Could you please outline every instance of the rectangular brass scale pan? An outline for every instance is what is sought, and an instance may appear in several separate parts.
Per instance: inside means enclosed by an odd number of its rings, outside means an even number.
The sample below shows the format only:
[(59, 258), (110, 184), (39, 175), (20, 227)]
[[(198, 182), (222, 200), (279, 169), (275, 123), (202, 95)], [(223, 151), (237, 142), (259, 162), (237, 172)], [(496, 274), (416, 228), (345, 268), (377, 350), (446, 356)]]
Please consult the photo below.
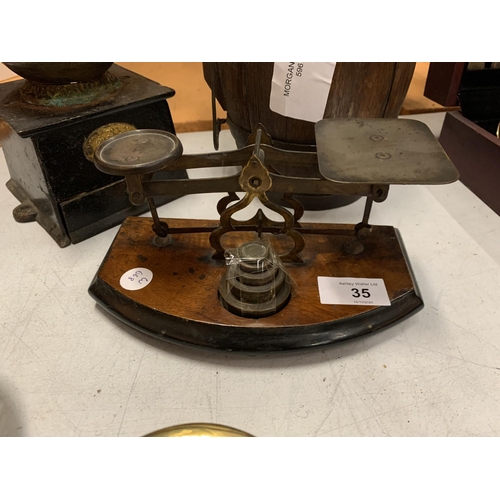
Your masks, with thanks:
[[(229, 203), (222, 204), (220, 220), (157, 219), (153, 205), (152, 218), (130, 217), (124, 222), (89, 288), (90, 295), (107, 311), (132, 327), (161, 339), (189, 346), (247, 353), (261, 353), (321, 348), (393, 325), (423, 307), (399, 233), (394, 227), (368, 225), (371, 203), (386, 200), (389, 184), (443, 184), (456, 181), (458, 173), (428, 128), (418, 121), (393, 119), (327, 119), (316, 124), (317, 153), (284, 152), (273, 148), (270, 140), (265, 140), (233, 152), (181, 156), (177, 145), (171, 160), (159, 161), (150, 154), (151, 165), (156, 161), (163, 169), (194, 168), (221, 165), (243, 165), (242, 173), (229, 178), (185, 181), (148, 182), (148, 177), (132, 166), (130, 170), (119, 165), (118, 142), (114, 143), (114, 160), (127, 180), (130, 200), (134, 190), (138, 203), (141, 197), (149, 199), (160, 193), (235, 192), (258, 196), (261, 201), (267, 199), (257, 187), (252, 191), (252, 178), (246, 183), (249, 169), (266, 166), (264, 178), (272, 180), (266, 192), (278, 191), (289, 195), (309, 193), (313, 188), (322, 193), (355, 194), (368, 197), (361, 224), (301, 224), (297, 213), (290, 233), (252, 220), (224, 236), (224, 248), (232, 248), (255, 239), (259, 233), (279, 253), (294, 256), (283, 264), (292, 281), (292, 295), (287, 305), (277, 313), (262, 318), (246, 317), (233, 314), (222, 305), (217, 292), (221, 278), (226, 269), (225, 261), (213, 259), (214, 249), (209, 236), (224, 226)], [(318, 286), (318, 276), (384, 279), (391, 306), (321, 304)], [(283, 177), (273, 173), (271, 164), (317, 164), (323, 178), (310, 180)], [(306, 242), (299, 255), (288, 253), (293, 230)], [(160, 227), (162, 223), (169, 228), (168, 244), (161, 246), (151, 227)], [(126, 281), (148, 277), (146, 286), (130, 289)], [(111, 170), (115, 167), (104, 164), (97, 150), (95, 161), (97, 168)]]

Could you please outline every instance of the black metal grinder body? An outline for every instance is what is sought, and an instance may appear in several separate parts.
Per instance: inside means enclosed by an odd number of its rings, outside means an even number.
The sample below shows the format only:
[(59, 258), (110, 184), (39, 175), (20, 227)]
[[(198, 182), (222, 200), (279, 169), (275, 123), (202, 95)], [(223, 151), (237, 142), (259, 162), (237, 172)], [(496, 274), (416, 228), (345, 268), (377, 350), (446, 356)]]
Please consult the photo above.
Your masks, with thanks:
[[(7, 125), (2, 145), (10, 175), (7, 187), (21, 203), (14, 211), (14, 218), (19, 222), (37, 221), (61, 247), (84, 240), (123, 221), (125, 217), (147, 211), (149, 205), (135, 206), (130, 204), (125, 192), (123, 178), (118, 176), (110, 177), (97, 170), (84, 153), (84, 142), (98, 129), (113, 123), (124, 124), (132, 128), (153, 128), (176, 133), (167, 100), (175, 94), (174, 90), (111, 63), (6, 63), (20, 75), (34, 80), (17, 80), (0, 85), (0, 117)], [(160, 178), (186, 178), (186, 173), (178, 172), (156, 174)], [(165, 203), (173, 197), (162, 197), (156, 203)]]

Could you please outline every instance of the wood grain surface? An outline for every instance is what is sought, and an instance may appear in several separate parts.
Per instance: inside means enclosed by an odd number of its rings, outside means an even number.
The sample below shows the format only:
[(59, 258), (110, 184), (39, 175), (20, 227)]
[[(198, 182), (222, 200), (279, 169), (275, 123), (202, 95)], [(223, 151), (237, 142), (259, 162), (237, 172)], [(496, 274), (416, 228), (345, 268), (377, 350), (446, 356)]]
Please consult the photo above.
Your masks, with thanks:
[[(248, 62), (244, 63), (203, 63), (205, 79), (221, 105), (227, 112), (230, 122), (249, 134), (258, 123), (262, 123), (274, 140), (296, 144), (315, 144), (314, 123), (286, 117), (270, 110), (269, 102), (274, 63)], [(358, 62), (354, 63), (337, 63), (324, 115), (325, 118), (374, 117), (397, 117), (402, 105), (412, 78), (415, 63), (391, 63)]]
[[(285, 265), (293, 283), (292, 298), (287, 306), (277, 314), (261, 319), (243, 318), (230, 313), (219, 302), (217, 291), (221, 277), (225, 270), (225, 262), (212, 260), (213, 251), (209, 245), (207, 233), (172, 235), (173, 242), (165, 247), (157, 247), (152, 243), (151, 218), (130, 217), (124, 223), (89, 289), (92, 296), (109, 310), (140, 329), (157, 334), (171, 335), (169, 319), (183, 322), (185, 331), (189, 330), (188, 324), (210, 327), (222, 335), (240, 327), (246, 331), (279, 332), (292, 329), (312, 333), (320, 325), (329, 325), (356, 317), (356, 323), (362, 322), (364, 312), (381, 311), (378, 326), (395, 321), (422, 304), (415, 292), (414, 284), (394, 228), (387, 226), (376, 226), (366, 244), (365, 253), (357, 256), (348, 255), (342, 248), (350, 236), (306, 235), (306, 247), (303, 252), (304, 264)], [(384, 278), (389, 297), (394, 304), (388, 307), (334, 305), (320, 304), (317, 276), (372, 278)], [(140, 290), (131, 291), (123, 289), (119, 284), (121, 276), (129, 270), (138, 267), (148, 268), (153, 274), (151, 284)], [(170, 227), (193, 226), (217, 226), (217, 221), (168, 219)], [(285, 236), (270, 236), (276, 249), (281, 252), (287, 244)], [(224, 243), (229, 247), (243, 243), (242, 233), (234, 233)], [(352, 225), (307, 224), (308, 228), (323, 228), (353, 229)], [(363, 333), (377, 329), (377, 321), (370, 314)], [(245, 239), (253, 239), (253, 233), (245, 233)], [(347, 325), (340, 335), (350, 333)], [(408, 302), (407, 306), (399, 307), (398, 302)]]

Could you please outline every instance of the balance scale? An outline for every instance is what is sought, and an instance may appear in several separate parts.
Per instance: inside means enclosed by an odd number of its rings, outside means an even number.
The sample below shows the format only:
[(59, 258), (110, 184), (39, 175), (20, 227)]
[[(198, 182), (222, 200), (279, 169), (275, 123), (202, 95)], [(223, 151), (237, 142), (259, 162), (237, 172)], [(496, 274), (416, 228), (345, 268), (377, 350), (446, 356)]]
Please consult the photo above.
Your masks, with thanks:
[[(125, 220), (89, 288), (90, 295), (107, 311), (128, 325), (157, 338), (188, 346), (246, 353), (264, 353), (321, 348), (376, 331), (402, 320), (423, 307), (398, 230), (393, 227), (369, 225), (371, 205), (386, 200), (391, 184), (446, 184), (458, 180), (458, 173), (427, 126), (418, 121), (394, 119), (324, 119), (315, 125), (317, 152), (284, 151), (276, 148), (262, 125), (257, 126), (245, 147), (232, 151), (184, 156), (181, 143), (175, 135), (161, 130), (134, 130), (118, 134), (95, 146), (92, 159), (97, 168), (106, 174), (125, 177), (129, 200), (134, 206), (149, 202), (152, 218), (130, 217)], [(298, 195), (328, 194), (366, 197), (364, 212), (358, 224), (302, 223), (303, 207), (294, 197)], [(182, 219), (159, 219), (154, 200), (158, 196), (221, 192), (217, 208), (220, 220)], [(221, 166), (241, 166), (241, 173), (221, 178), (152, 180), (153, 173)], [(280, 217), (280, 222), (269, 219), (260, 208), (250, 220), (242, 221), (232, 218), (255, 199)], [(320, 176), (300, 178), (283, 176), (276, 171), (285, 166), (301, 167), (305, 172), (319, 166)]]

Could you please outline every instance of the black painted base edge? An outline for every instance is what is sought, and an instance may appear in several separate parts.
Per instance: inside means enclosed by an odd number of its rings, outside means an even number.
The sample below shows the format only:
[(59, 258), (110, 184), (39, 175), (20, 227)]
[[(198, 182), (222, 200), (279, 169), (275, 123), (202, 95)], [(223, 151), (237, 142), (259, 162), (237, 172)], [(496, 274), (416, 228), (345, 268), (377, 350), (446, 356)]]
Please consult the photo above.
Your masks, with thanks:
[(157, 338), (177, 344), (191, 347), (216, 349), (228, 352), (237, 352), (250, 354), (307, 350), (313, 348), (323, 348), (364, 335), (376, 332), (393, 325), (422, 309), (423, 302), (413, 289), (393, 302), (391, 306), (380, 307), (351, 317), (346, 319), (303, 326), (270, 327), (258, 328), (208, 324), (181, 319), (141, 305), (118, 292), (96, 276), (89, 289), (89, 293), (95, 301), (109, 313), (129, 326)]

